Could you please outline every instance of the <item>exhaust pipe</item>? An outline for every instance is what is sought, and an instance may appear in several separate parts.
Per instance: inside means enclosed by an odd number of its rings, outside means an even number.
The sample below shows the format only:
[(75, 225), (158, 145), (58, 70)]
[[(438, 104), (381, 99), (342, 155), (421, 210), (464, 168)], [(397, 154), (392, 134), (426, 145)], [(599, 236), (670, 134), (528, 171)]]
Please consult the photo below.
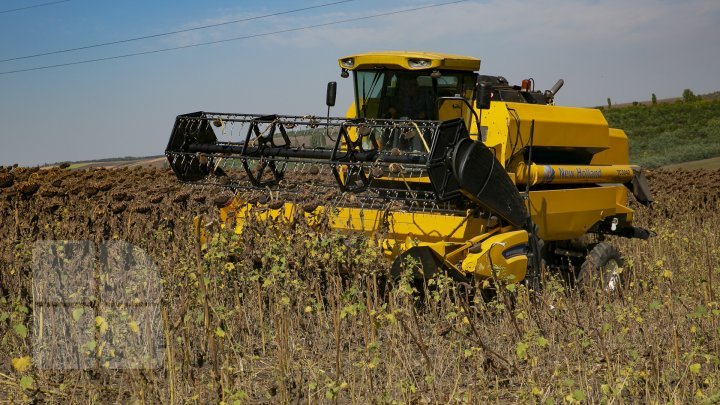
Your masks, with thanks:
[(564, 80), (563, 79), (559, 79), (555, 84), (549, 91), (550, 94), (554, 97), (564, 84)]

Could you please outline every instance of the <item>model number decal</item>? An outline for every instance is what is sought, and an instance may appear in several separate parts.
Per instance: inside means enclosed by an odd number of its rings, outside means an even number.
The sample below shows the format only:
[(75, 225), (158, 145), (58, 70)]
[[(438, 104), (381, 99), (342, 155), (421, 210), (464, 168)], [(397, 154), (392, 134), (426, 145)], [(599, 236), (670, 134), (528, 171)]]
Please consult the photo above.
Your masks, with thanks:
[(617, 172), (619, 176), (631, 176), (631, 171), (627, 169), (618, 169)]

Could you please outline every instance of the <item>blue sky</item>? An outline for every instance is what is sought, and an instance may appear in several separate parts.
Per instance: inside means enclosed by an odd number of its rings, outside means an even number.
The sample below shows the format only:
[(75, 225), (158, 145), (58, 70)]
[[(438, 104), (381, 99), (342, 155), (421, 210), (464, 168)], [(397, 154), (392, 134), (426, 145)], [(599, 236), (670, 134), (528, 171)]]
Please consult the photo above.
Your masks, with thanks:
[[(425, 50), (464, 54), (482, 59), (482, 73), (504, 75), (513, 83), (532, 76), (540, 88), (548, 88), (560, 77), (567, 82), (557, 98), (558, 104), (577, 106), (603, 105), (608, 96), (616, 102), (647, 100), (653, 92), (660, 98), (679, 96), (686, 87), (698, 94), (720, 90), (720, 0), (535, 0), (474, 0), (453, 5), (344, 24), (151, 55), (0, 76), (0, 166), (15, 163), (27, 165), (131, 155), (162, 155), (175, 115), (198, 110), (257, 113), (324, 114), (325, 82), (339, 81), (339, 99), (334, 114), (343, 114), (353, 91), (350, 80), (341, 80), (336, 61), (339, 56), (375, 50)], [(153, 34), (323, 4), (332, 0), (203, 1), (71, 0), (57, 4), (0, 14), (0, 59)], [(155, 39), (17, 61), (0, 62), (0, 72), (97, 58), (269, 32), (438, 3), (446, 0), (359, 0), (302, 12)], [(1, 0), (0, 11), (44, 3), (49, 0)]]

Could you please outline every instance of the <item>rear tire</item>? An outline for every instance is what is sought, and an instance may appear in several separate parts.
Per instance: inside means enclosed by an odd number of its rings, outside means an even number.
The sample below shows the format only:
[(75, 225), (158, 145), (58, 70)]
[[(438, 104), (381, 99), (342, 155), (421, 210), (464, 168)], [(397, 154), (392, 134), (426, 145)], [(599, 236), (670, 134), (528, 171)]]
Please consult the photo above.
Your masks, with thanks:
[(624, 260), (619, 250), (614, 246), (606, 242), (601, 242), (594, 246), (587, 256), (579, 271), (576, 281), (578, 287), (587, 291), (591, 290), (602, 291), (607, 294), (613, 296), (618, 296), (626, 285), (627, 281), (627, 272), (623, 270)]

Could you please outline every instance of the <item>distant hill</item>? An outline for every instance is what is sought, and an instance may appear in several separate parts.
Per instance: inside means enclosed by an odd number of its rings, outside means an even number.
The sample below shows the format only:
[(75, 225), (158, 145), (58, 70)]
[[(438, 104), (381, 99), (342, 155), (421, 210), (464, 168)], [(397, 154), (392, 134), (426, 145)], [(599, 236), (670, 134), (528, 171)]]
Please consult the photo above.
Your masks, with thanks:
[(647, 167), (655, 167), (716, 157), (720, 155), (720, 91), (709, 95), (700, 96), (688, 101), (678, 100), (671, 102), (659, 102), (655, 104), (640, 103), (623, 107), (601, 108), (611, 127), (623, 129), (628, 135), (630, 143), (630, 162)]

